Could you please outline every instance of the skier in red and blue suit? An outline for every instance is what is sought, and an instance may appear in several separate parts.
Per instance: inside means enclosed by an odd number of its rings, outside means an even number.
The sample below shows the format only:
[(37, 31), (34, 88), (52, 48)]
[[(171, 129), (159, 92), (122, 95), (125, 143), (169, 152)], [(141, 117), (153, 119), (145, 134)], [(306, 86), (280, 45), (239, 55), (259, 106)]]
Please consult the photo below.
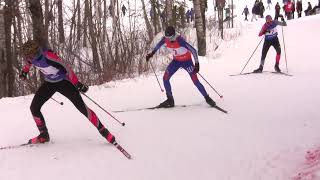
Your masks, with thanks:
[[(208, 104), (214, 107), (216, 104), (209, 96), (204, 87), (198, 79), (197, 74), (199, 71), (199, 64), (197, 52), (195, 49), (180, 36), (176, 35), (174, 27), (168, 26), (165, 31), (165, 36), (157, 44), (151, 53), (147, 54), (146, 61), (149, 61), (152, 56), (164, 45), (167, 48), (173, 52), (173, 59), (167, 67), (163, 77), (163, 82), (165, 87), (167, 99), (157, 107), (166, 107), (164, 108), (174, 107), (174, 99), (172, 93), (170, 82), (170, 79), (175, 72), (180, 68), (185, 69), (189, 74), (194, 84), (198, 89), (205, 99)], [(192, 56), (194, 57), (195, 65), (194, 65), (192, 60)]]
[(263, 26), (259, 34), (259, 36), (265, 36), (265, 39), (262, 51), (262, 54), (259, 68), (253, 71), (255, 73), (261, 73), (263, 70), (263, 68), (265, 61), (266, 56), (269, 49), (272, 45), (275, 49), (277, 54), (276, 57), (276, 62), (274, 67), (276, 72), (281, 72), (279, 65), (281, 54), (281, 48), (278, 37), (277, 27), (278, 25), (285, 26), (288, 24), (285, 22), (283, 17), (281, 18), (282, 20), (282, 22), (276, 20), (272, 20), (272, 16), (268, 15), (266, 17), (266, 22)]
[(32, 66), (40, 70), (45, 80), (36, 92), (32, 101), (30, 108), (32, 114), (37, 127), (40, 132), (38, 136), (29, 140), (30, 144), (44, 143), (50, 141), (48, 130), (43, 115), (40, 110), (44, 103), (51, 98), (54, 93), (58, 92), (67, 97), (82, 114), (86, 116), (89, 120), (98, 130), (102, 136), (106, 138), (108, 142), (113, 144), (116, 143), (115, 138), (101, 122), (93, 111), (87, 107), (82, 98), (80, 92), (84, 93), (88, 91), (88, 87), (80, 82), (71, 68), (58, 57), (56, 53), (48, 49), (40, 47), (39, 43), (34, 40), (28, 40), (22, 47), (22, 54), (26, 60), (26, 64), (21, 72), (19, 77), (24, 80), (26, 80), (29, 71)]

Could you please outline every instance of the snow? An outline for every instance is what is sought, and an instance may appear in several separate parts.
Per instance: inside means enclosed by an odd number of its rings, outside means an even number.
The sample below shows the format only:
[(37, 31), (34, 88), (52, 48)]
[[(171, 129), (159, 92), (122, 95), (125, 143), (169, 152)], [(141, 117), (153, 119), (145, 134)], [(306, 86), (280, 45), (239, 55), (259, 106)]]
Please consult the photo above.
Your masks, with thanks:
[[(133, 111), (122, 113), (112, 113), (112, 110), (132, 109), (157, 105), (165, 99), (165, 94), (161, 92), (153, 74), (91, 87), (87, 94), (127, 125), (123, 127), (83, 96), (88, 106), (94, 110), (102, 122), (116, 137), (118, 142), (134, 157), (129, 161), (115, 148), (106, 142), (84, 116), (80, 114), (66, 98), (57, 93), (52, 97), (64, 103), (63, 107), (50, 99), (42, 108), (51, 137), (50, 143), (34, 147), (26, 147), (0, 151), (0, 179), (20, 180), (25, 179), (67, 180), (71, 179), (148, 180), (192, 180), (196, 179), (209, 180), (215, 179), (224, 180), (279, 180), (292, 179), (299, 173), (309, 171), (308, 175), (303, 175), (301, 179), (319, 179), (319, 158), (313, 159), (313, 164), (308, 166), (305, 157), (307, 151), (311, 150), (318, 157), (320, 117), (318, 109), (320, 105), (319, 84), (317, 79), (320, 63), (317, 42), (320, 42), (318, 30), (320, 26), (320, 15), (289, 21), (288, 26), (283, 28), (286, 46), (288, 70), (292, 77), (268, 73), (243, 76), (228, 76), (240, 72), (260, 40), (257, 35), (263, 23), (262, 19), (253, 23), (246, 23), (246, 30), (240, 38), (229, 43), (224, 42), (215, 59), (200, 57), (200, 73), (225, 97), (221, 100), (208, 85), (199, 77), (212, 98), (222, 107), (228, 110), (230, 114), (224, 114), (208, 106), (193, 84), (186, 72), (180, 70), (172, 77), (171, 82), (176, 104), (195, 105), (193, 106), (168, 109)], [(0, 113), (2, 117), (0, 123), (0, 146), (13, 145), (23, 143), (38, 133), (29, 109), (33, 95), (14, 98), (4, 98), (0, 100)], [(251, 71), (259, 66), (261, 50), (261, 44), (244, 71)], [(270, 48), (265, 65), (265, 70), (273, 71), (275, 56), (274, 48)], [(278, 26), (280, 42), (282, 46), (281, 69), (286, 72), (282, 29)], [(157, 72), (161, 81), (162, 72)]]

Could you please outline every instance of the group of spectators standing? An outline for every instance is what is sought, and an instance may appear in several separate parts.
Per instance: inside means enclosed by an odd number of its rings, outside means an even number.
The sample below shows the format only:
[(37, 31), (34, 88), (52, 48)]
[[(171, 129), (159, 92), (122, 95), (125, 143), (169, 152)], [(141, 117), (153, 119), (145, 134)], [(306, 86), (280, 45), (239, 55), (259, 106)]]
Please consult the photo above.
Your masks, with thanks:
[[(297, 12), (298, 19), (302, 16), (303, 8), (302, 0), (297, 0), (295, 3), (295, 0), (283, 0), (283, 4), (282, 9), (278, 2), (276, 3), (275, 8), (275, 19), (277, 19), (284, 16), (288, 19), (286, 20), (294, 19), (295, 12)], [(262, 0), (255, 0), (252, 10), (252, 16), (251, 21), (256, 20), (257, 20), (257, 17), (265, 18), (264, 17), (265, 8), (263, 3)], [(308, 2), (308, 8), (304, 10), (305, 16), (313, 15), (320, 11), (320, 0), (319, 0), (318, 4), (313, 7), (312, 6), (310, 2)], [(246, 15), (245, 16), (245, 21), (248, 21), (248, 16), (250, 13), (248, 8), (247, 5), (244, 9), (242, 14)], [(272, 0), (267, 0), (268, 6), (266, 7), (270, 9), (272, 4)], [(285, 15), (281, 14), (281, 9), (283, 10), (284, 14)]]

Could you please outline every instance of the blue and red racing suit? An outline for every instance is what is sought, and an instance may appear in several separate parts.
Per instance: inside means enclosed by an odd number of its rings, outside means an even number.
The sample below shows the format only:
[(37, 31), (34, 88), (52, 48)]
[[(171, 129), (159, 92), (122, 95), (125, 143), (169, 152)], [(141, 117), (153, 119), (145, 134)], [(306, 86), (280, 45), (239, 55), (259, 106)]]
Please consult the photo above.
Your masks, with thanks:
[(203, 96), (207, 96), (208, 95), (204, 87), (198, 79), (196, 73), (193, 73), (194, 65), (192, 61), (192, 55), (194, 58), (195, 63), (199, 63), (198, 58), (197, 51), (188, 43), (180, 36), (177, 36), (175, 41), (171, 41), (167, 38), (163, 37), (157, 44), (153, 50), (152, 52), (153, 54), (163, 46), (163, 45), (173, 53), (173, 59), (167, 67), (163, 77), (163, 80), (167, 95), (172, 96), (172, 92), (170, 83), (170, 79), (175, 72), (180, 68), (182, 68), (186, 70), (189, 74), (194, 84), (198, 89)]
[(287, 25), (286, 22), (282, 22), (275, 20), (272, 21), (264, 24), (259, 34), (259, 36), (265, 36), (265, 39), (262, 51), (261, 61), (260, 65), (264, 66), (265, 59), (268, 51), (271, 46), (273, 46), (275, 49), (277, 53), (276, 58), (276, 64), (279, 64), (280, 59), (281, 55), (281, 49), (278, 37), (278, 33), (277, 28), (278, 25), (285, 26)]

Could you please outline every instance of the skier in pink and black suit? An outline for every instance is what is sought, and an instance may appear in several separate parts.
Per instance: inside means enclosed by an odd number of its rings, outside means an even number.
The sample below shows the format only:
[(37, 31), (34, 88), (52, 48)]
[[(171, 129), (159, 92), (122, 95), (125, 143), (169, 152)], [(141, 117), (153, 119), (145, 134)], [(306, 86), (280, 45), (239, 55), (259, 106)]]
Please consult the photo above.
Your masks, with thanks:
[(52, 51), (48, 49), (41, 48), (37, 42), (33, 40), (28, 40), (22, 47), (22, 53), (25, 58), (27, 63), (24, 67), (19, 77), (22, 79), (26, 79), (31, 66), (33, 66), (41, 71), (45, 79), (45, 81), (36, 92), (31, 104), (30, 109), (38, 129), (40, 131), (40, 135), (29, 140), (29, 143), (33, 144), (49, 142), (50, 140), (49, 134), (46, 125), (45, 120), (40, 110), (42, 106), (46, 101), (50, 99), (55, 92), (59, 92), (70, 100), (79, 111), (88, 118), (91, 123), (96, 127), (102, 136), (106, 138), (108, 142), (113, 144), (116, 143), (115, 138), (103, 125), (98, 118), (94, 112), (86, 106), (80, 94), (80, 92), (84, 93), (88, 91), (88, 87), (80, 82), (75, 74), (70, 67), (66, 64)]
[(283, 17), (281, 18), (282, 20), (282, 22), (276, 20), (272, 20), (272, 16), (268, 15), (266, 17), (266, 22), (263, 26), (259, 34), (259, 36), (265, 36), (265, 39), (263, 47), (262, 52), (261, 60), (259, 68), (253, 71), (255, 73), (261, 73), (263, 70), (263, 68), (265, 61), (266, 56), (269, 49), (272, 45), (274, 47), (277, 53), (276, 58), (276, 62), (274, 67), (276, 72), (281, 72), (280, 68), (279, 67), (279, 63), (281, 55), (281, 48), (278, 37), (277, 27), (278, 25), (285, 26), (288, 24), (285, 22)]
[[(194, 84), (198, 89), (205, 99), (207, 103), (211, 106), (215, 106), (216, 104), (209, 96), (206, 91), (204, 87), (198, 79), (197, 74), (199, 71), (199, 64), (197, 52), (195, 49), (180, 36), (176, 35), (175, 28), (171, 26), (168, 26), (165, 31), (165, 35), (156, 46), (151, 53), (147, 54), (146, 58), (147, 62), (163, 45), (167, 48), (173, 52), (173, 59), (167, 68), (163, 77), (164, 86), (166, 90), (167, 100), (160, 104), (159, 107), (166, 107), (164, 108), (174, 107), (174, 101), (171, 88), (170, 81), (171, 76), (180, 68), (185, 69), (189, 74)], [(195, 65), (194, 65), (192, 60), (192, 56), (194, 57)]]

